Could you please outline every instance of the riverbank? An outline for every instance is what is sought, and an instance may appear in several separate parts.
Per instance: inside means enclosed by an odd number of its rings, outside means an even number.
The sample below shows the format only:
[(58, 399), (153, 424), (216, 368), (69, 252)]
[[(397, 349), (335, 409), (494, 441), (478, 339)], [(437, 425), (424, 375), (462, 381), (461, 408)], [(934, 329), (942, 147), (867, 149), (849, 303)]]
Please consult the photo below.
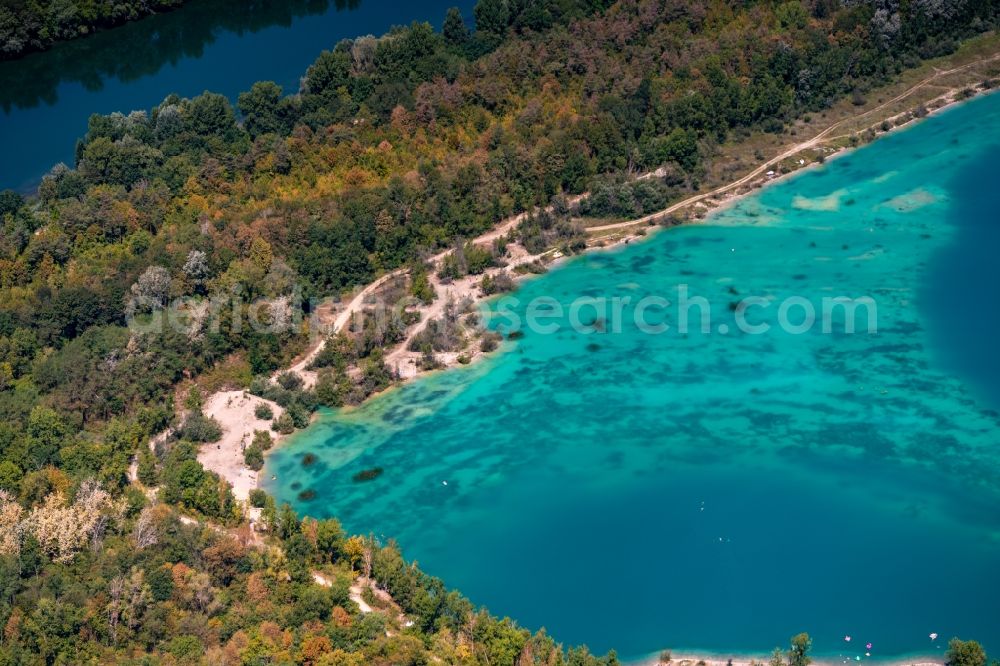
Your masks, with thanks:
[[(862, 130), (833, 135), (848, 122), (872, 115), (897, 103), (938, 79), (964, 69), (996, 62), (1000, 55), (995, 55), (978, 62), (937, 73), (889, 100), (852, 118), (836, 122), (809, 139), (784, 150), (775, 157), (761, 163), (741, 178), (705, 192), (692, 195), (664, 209), (637, 219), (589, 228), (586, 252), (611, 249), (651, 235), (652, 231), (687, 223), (696, 223), (715, 211), (732, 205), (747, 195), (832, 159), (890, 132), (912, 126), (914, 122), (989, 90), (984, 86), (952, 88), (908, 111), (876, 118)], [(506, 265), (451, 281), (443, 281), (437, 273), (452, 250), (443, 251), (428, 259), (428, 278), (436, 294), (434, 301), (407, 309), (419, 320), (407, 332), (402, 342), (386, 350), (385, 360), (403, 382), (425, 373), (420, 368), (422, 353), (410, 350), (410, 344), (434, 320), (443, 316), (447, 303), (468, 302), (474, 306), (489, 297), (479, 287), (485, 276), (494, 277), (504, 271), (519, 284), (534, 276), (530, 273), (518, 274), (516, 268), (540, 262), (550, 269), (567, 258), (550, 249), (540, 253), (531, 253), (518, 243), (512, 241), (507, 243), (508, 255)], [(237, 499), (246, 500), (250, 490), (257, 485), (257, 475), (243, 464), (243, 446), (252, 439), (253, 432), (269, 425), (246, 416), (251, 407), (245, 392), (236, 391), (219, 398), (211, 397), (212, 415), (223, 426), (224, 436), (217, 444), (205, 446), (199, 458), (204, 466), (232, 484)], [(384, 275), (361, 290), (343, 308), (327, 310), (314, 333), (318, 338), (306, 353), (288, 369), (302, 376), (305, 388), (315, 384), (315, 374), (307, 367), (322, 349), (329, 334), (341, 331), (356, 317), (360, 316), (369, 300), (394, 278), (406, 277), (407, 269), (398, 269)], [(435, 354), (439, 370), (474, 362), (485, 355), (473, 339), (465, 350)], [(490, 231), (472, 240), (474, 244), (486, 247), (515, 230), (526, 214), (522, 213), (506, 219)], [(578, 203), (586, 194), (571, 197), (570, 205)]]
[[(9, 10), (13, 13), (7, 18), (11, 25), (17, 25), (20, 29), (16, 34), (12, 29), (9, 34), (4, 34), (4, 49), (0, 51), (0, 62), (14, 62), (34, 53), (43, 52), (65, 43), (83, 40), (96, 34), (111, 31), (128, 23), (133, 23), (155, 15), (167, 13), (179, 9), (188, 0), (154, 0), (144, 2), (132, 1), (120, 2), (113, 6), (100, 4), (85, 8), (82, 3), (70, 3), (68, 7), (64, 5), (27, 4), (20, 6), (13, 3)], [(59, 31), (48, 29), (52, 25), (59, 25)], [(12, 44), (16, 44), (18, 48), (10, 49)]]

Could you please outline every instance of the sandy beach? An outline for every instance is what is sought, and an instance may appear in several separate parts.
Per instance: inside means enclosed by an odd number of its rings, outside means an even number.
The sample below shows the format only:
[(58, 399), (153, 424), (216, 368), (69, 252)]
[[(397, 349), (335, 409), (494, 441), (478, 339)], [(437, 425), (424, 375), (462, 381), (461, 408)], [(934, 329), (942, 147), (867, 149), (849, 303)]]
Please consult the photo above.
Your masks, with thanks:
[[(635, 661), (622, 661), (624, 666), (765, 666), (769, 663), (771, 656), (767, 654), (752, 655), (746, 654), (737, 654), (729, 655), (714, 653), (699, 654), (695, 653), (680, 652), (675, 654), (671, 652), (669, 661), (664, 661), (658, 653)], [(817, 657), (812, 660), (812, 666), (845, 666), (850, 663), (867, 664), (874, 666), (944, 666), (944, 659), (931, 656), (917, 656), (881, 659), (862, 657), (862, 661), (856, 661), (854, 653), (836, 657)]]
[(283, 436), (271, 430), (271, 420), (258, 419), (255, 415), (255, 408), (260, 404), (269, 405), (277, 418), (285, 410), (274, 402), (255, 396), (241, 390), (216, 392), (206, 400), (203, 409), (205, 415), (217, 420), (224, 433), (218, 442), (201, 445), (197, 459), (206, 468), (218, 474), (232, 485), (234, 497), (244, 502), (248, 499), (250, 490), (257, 486), (258, 473), (245, 466), (243, 451), (252, 441), (255, 431), (269, 431), (276, 445)]

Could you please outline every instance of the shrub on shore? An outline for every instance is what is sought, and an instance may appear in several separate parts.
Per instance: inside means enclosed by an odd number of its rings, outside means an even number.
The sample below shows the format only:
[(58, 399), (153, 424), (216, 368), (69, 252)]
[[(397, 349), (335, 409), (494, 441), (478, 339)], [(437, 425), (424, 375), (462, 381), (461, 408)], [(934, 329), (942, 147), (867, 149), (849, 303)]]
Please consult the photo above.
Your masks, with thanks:
[(178, 436), (183, 439), (198, 443), (208, 443), (217, 442), (222, 436), (222, 429), (220, 424), (213, 418), (207, 417), (199, 412), (194, 412), (187, 417), (178, 432)]
[(483, 294), (487, 296), (513, 291), (516, 285), (511, 275), (506, 271), (500, 271), (492, 275), (488, 274), (484, 276), (480, 284), (480, 288)]
[(253, 445), (258, 446), (263, 451), (269, 450), (273, 445), (273, 439), (270, 433), (266, 431), (256, 430), (255, 429), (252, 444)]
[(487, 331), (484, 332), (480, 342), (480, 351), (484, 353), (489, 353), (497, 349), (502, 338), (500, 334), (494, 331)]
[(255, 471), (259, 471), (263, 466), (264, 462), (263, 453), (260, 447), (256, 444), (252, 444), (244, 450), (244, 459), (246, 466)]
[(295, 429), (295, 424), (290, 415), (286, 412), (275, 419), (272, 424), (272, 428), (274, 431), (284, 435), (291, 434)]
[(249, 491), (249, 503), (251, 507), (258, 508), (262, 508), (266, 506), (268, 497), (267, 493), (262, 489), (258, 488), (254, 488)]

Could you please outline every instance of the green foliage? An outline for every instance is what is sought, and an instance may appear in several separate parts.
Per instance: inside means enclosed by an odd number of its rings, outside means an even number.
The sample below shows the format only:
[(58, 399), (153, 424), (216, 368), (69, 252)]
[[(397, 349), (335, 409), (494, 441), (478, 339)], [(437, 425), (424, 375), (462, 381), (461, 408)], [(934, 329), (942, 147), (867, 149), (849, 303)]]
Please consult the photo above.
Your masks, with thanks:
[(573, 253), (585, 247), (585, 235), (581, 228), (566, 215), (559, 215), (546, 210), (542, 210), (528, 215), (519, 224), (516, 233), (518, 239), (530, 253), (540, 253), (546, 248), (554, 245), (559, 247), (566, 253)]
[(351, 382), (342, 368), (322, 368), (318, 371), (315, 388), (315, 392), (318, 402), (322, 405), (329, 407), (338, 407), (343, 405), (352, 388)]
[(284, 435), (291, 434), (295, 429), (295, 424), (290, 414), (286, 411), (273, 420), (272, 427), (274, 431)]
[(479, 0), (475, 6), (474, 11), (477, 30), (498, 35), (502, 35), (506, 30), (510, 22), (510, 12), (507, 0)]
[(987, 656), (981, 644), (974, 640), (964, 641), (956, 637), (950, 640), (948, 649), (946, 653), (946, 666), (985, 666), (987, 662)]
[(18, 193), (9, 189), (0, 191), (0, 220), (5, 215), (13, 215), (17, 213), (24, 204), (24, 198)]
[(516, 286), (512, 277), (506, 271), (502, 271), (493, 275), (485, 275), (480, 284), (480, 288), (483, 294), (488, 296), (501, 293), (512, 291)]
[(791, 640), (790, 648), (787, 656), (788, 666), (808, 666), (812, 663), (812, 659), (808, 654), (812, 646), (812, 640), (808, 634), (803, 632), (794, 636)]
[(331, 97), (337, 89), (349, 85), (351, 66), (349, 54), (345, 51), (340, 49), (333, 51), (323, 51), (306, 72), (303, 84), (304, 89), (310, 94)]
[(80, 163), (80, 172), (93, 183), (130, 187), (139, 181), (151, 177), (162, 162), (163, 156), (161, 152), (143, 144), (131, 136), (113, 142), (105, 137), (98, 137), (88, 143), (84, 149)]
[(263, 467), (264, 463), (263, 451), (259, 445), (255, 444), (252, 444), (244, 449), (244, 461), (248, 468), (255, 471), (259, 471)]
[(154, 601), (161, 602), (167, 601), (171, 598), (174, 587), (173, 580), (170, 571), (161, 566), (152, 568), (146, 571), (145, 576), (145, 581), (149, 588), (151, 596)]
[(674, 180), (668, 176), (662, 179), (649, 178), (642, 180), (602, 179), (594, 184), (590, 195), (579, 206), (580, 215), (599, 218), (616, 218), (631, 219), (663, 209), (676, 193), (678, 188), (669, 186), (668, 181)]
[(456, 7), (448, 8), (442, 27), (442, 35), (447, 43), (452, 46), (464, 46), (468, 41), (470, 34), (459, 9)]
[(331, 562), (339, 561), (343, 553), (344, 544), (346, 537), (343, 529), (339, 521), (334, 518), (318, 521), (316, 535), (316, 545), (318, 553), (327, 558)]
[(311, 415), (310, 410), (306, 408), (300, 403), (294, 403), (289, 405), (284, 415), (290, 418), (295, 428), (301, 429), (307, 427), (310, 421)]
[(22, 470), (14, 463), (9, 460), (2, 460), (0, 463), (0, 489), (16, 493), (19, 487), (23, 474)]
[(273, 411), (270, 405), (262, 402), (257, 404), (254, 409), (255, 418), (263, 420), (270, 420), (274, 417)]
[(200, 137), (225, 137), (232, 134), (235, 129), (235, 115), (228, 98), (222, 95), (206, 91), (200, 95), (187, 101), (184, 107), (184, 128), (193, 135)]
[(190, 443), (182, 440), (173, 444), (163, 460), (161, 467), (160, 479), (161, 485), (160, 496), (163, 501), (180, 505), (199, 512), (207, 516), (227, 523), (232, 520), (233, 497), (229, 486), (214, 473), (206, 471), (197, 460), (195, 447)]
[(137, 464), (137, 475), (140, 482), (149, 487), (157, 486), (158, 476), (155, 457), (148, 447), (145, 447), (139, 452)]
[(276, 134), (285, 133), (290, 129), (291, 111), (289, 103), (282, 97), (282, 87), (271, 81), (256, 82), (249, 91), (241, 93), (238, 98), (237, 105), (243, 120), (243, 128), (254, 138), (263, 134)]
[(696, 132), (680, 128), (674, 128), (668, 135), (653, 138), (650, 143), (648, 151), (648, 158), (651, 163), (660, 164), (671, 162), (677, 164), (686, 171), (692, 171), (699, 161), (699, 152)]
[(252, 442), (252, 445), (259, 447), (261, 451), (265, 451), (271, 448), (273, 444), (273, 439), (270, 433), (266, 431), (261, 431), (255, 430)]
[(192, 411), (200, 412), (204, 403), (203, 395), (200, 389), (197, 385), (193, 385), (189, 390), (184, 402), (184, 407), (189, 410)]
[(492, 249), (469, 242), (463, 245), (459, 245), (448, 255), (443, 260), (439, 275), (443, 279), (458, 279), (467, 275), (481, 275), (486, 269), (496, 265), (496, 258)]
[(174, 636), (166, 646), (166, 651), (172, 656), (182, 662), (196, 660), (204, 653), (204, 646), (200, 640), (196, 637), (191, 635)]
[(205, 416), (199, 412), (190, 413), (178, 431), (178, 436), (183, 439), (198, 443), (209, 443), (218, 441), (222, 436), (222, 429), (220, 425), (214, 418), (210, 418)]
[(341, 369), (345, 369), (348, 364), (357, 360), (357, 353), (350, 338), (341, 333), (328, 338), (321, 350), (317, 353), (309, 367), (312, 370), (330, 367)]
[(410, 294), (425, 304), (431, 304), (436, 296), (433, 287), (430, 282), (429, 277), (425, 269), (413, 272), (411, 281)]
[(293, 372), (289, 371), (280, 374), (277, 378), (277, 381), (280, 386), (287, 391), (294, 391), (300, 389), (303, 383), (301, 376)]
[(777, 18), (782, 28), (799, 29), (806, 27), (809, 17), (806, 9), (800, 0), (791, 0), (776, 7), (775, 12)]
[(262, 508), (266, 506), (268, 498), (267, 492), (259, 488), (252, 488), (249, 493), (249, 502), (251, 507), (258, 508)]

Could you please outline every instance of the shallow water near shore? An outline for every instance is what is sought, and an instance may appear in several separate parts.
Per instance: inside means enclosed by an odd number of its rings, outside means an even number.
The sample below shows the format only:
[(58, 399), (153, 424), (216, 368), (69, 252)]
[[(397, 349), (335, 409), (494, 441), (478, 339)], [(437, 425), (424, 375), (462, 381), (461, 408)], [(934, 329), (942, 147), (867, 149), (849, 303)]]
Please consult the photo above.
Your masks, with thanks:
[[(531, 331), (485, 362), (412, 382), (353, 411), (332, 411), (270, 455), (262, 478), (278, 475), (266, 488), (304, 514), (339, 517), (349, 531), (399, 539), (405, 555), (489, 609), (535, 630), (543, 625), (560, 641), (635, 658), (662, 648), (763, 653), (801, 630), (813, 635), (816, 653), (829, 658), (862, 656), (870, 640), (872, 660), (910, 654), (941, 655), (952, 634), (977, 639), (1000, 651), (996, 593), (1000, 588), (1000, 380), (993, 371), (1000, 357), (991, 341), (1000, 281), (1000, 189), (991, 182), (1000, 154), (1000, 95), (976, 100), (740, 201), (698, 225), (675, 229), (619, 250), (589, 254), (522, 286), (512, 311), (522, 315), (532, 297), (553, 297), (566, 306), (579, 297), (629, 297), (618, 333), (608, 318), (603, 331), (586, 334), (565, 328), (550, 336)], [(877, 306), (877, 332), (870, 333), (860, 307), (855, 334), (845, 333), (843, 314), (798, 335), (777, 326), (778, 303), (799, 296), (821, 311), (823, 297), (872, 298)], [(676, 302), (681, 284), (711, 305), (709, 332), (679, 333), (677, 308), (651, 309), (645, 321), (672, 326), (659, 336), (641, 332), (633, 321), (635, 303), (652, 294)], [(765, 335), (744, 334), (736, 324), (732, 305), (748, 295), (766, 298), (746, 319), (773, 325)], [(378, 466), (385, 470), (375, 481), (354, 482), (354, 474)], [(315, 465), (301, 465), (306, 452), (318, 456)], [(791, 308), (791, 324), (802, 320), (801, 308)], [(309, 502), (297, 499), (308, 488), (317, 494)]]

